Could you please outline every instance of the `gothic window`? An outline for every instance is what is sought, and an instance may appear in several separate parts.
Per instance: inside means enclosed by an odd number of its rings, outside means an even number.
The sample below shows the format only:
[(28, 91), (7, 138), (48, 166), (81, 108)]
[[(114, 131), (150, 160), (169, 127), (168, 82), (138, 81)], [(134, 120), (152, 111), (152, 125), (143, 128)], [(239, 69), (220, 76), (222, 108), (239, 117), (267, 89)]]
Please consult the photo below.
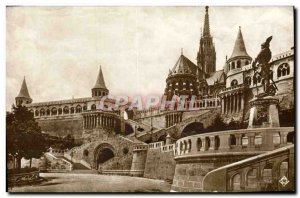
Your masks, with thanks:
[(71, 114), (74, 114), (75, 110), (75, 108), (73, 107), (71, 107)]
[(87, 110), (87, 106), (85, 104), (83, 107), (84, 112), (85, 111)]
[(238, 81), (235, 79), (231, 81), (231, 87), (234, 87), (238, 85)]
[(241, 177), (240, 174), (237, 174), (233, 176), (232, 179), (232, 188), (235, 192), (236, 189), (237, 191), (240, 190)]
[(281, 163), (279, 169), (280, 174), (280, 178), (284, 176), (288, 177), (288, 161), (287, 160), (282, 162)]
[(65, 106), (63, 110), (64, 112), (64, 114), (69, 114), (69, 107)]
[(253, 77), (253, 84), (257, 84), (261, 83), (261, 79), (262, 81), (260, 74), (259, 73), (255, 73)]
[(62, 113), (62, 109), (60, 107), (58, 110), (58, 114), (61, 115)]
[(232, 62), (231, 65), (231, 69), (235, 69), (235, 62)]
[(52, 111), (52, 115), (57, 115), (57, 110), (54, 106), (54, 108), (52, 108), (51, 113)]
[(76, 108), (76, 113), (81, 113), (82, 109), (83, 108), (79, 105), (77, 105)]
[(43, 116), (45, 115), (45, 110), (42, 108), (40, 111), (40, 115)]
[(39, 116), (39, 111), (37, 109), (35, 112), (35, 116)]
[(96, 105), (94, 103), (91, 107), (91, 110), (96, 110)]
[(50, 109), (47, 109), (46, 111), (46, 115), (49, 116), (50, 116)]
[(237, 62), (237, 68), (241, 68), (241, 61), (239, 59)]
[(249, 76), (245, 78), (245, 84), (249, 86), (251, 85), (251, 76), (250, 78)]
[(284, 63), (280, 65), (277, 70), (277, 76), (278, 78), (281, 77), (285, 76), (290, 74), (290, 68), (288, 64), (286, 63)]
[(257, 169), (253, 168), (254, 169), (249, 170), (247, 174), (246, 183), (247, 181), (247, 187), (250, 188), (255, 188), (253, 189), (257, 188)]

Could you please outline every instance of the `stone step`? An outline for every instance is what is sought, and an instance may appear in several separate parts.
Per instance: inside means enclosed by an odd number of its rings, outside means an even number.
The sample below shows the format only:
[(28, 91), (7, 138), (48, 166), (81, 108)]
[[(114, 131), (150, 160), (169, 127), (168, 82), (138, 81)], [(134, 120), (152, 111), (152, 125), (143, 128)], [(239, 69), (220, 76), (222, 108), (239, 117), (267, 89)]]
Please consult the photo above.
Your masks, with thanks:
[(80, 170), (76, 169), (78, 170), (73, 170), (68, 173), (73, 174), (71, 173), (76, 174), (99, 174), (99, 172), (98, 171), (93, 169), (94, 170), (87, 169), (89, 170)]
[(80, 163), (73, 163), (73, 170), (91, 170)]

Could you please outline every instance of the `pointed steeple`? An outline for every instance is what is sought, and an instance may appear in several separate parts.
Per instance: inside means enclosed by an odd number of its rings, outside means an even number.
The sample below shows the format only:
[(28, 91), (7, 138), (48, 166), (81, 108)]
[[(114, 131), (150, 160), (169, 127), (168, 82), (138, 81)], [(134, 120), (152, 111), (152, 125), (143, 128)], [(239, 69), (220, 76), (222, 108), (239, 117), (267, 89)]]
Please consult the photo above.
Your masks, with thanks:
[(20, 91), (18, 95), (15, 99), (16, 105), (19, 106), (17, 105), (29, 104), (33, 101), (32, 100), (29, 94), (26, 82), (25, 75), (21, 86), (21, 87)]
[(20, 91), (17, 97), (30, 98), (30, 97), (27, 86), (25, 76), (24, 77), (21, 87)]
[(96, 82), (93, 88), (92, 89), (92, 97), (101, 97), (107, 95), (108, 95), (109, 91), (106, 86), (105, 83), (102, 70), (101, 65), (99, 71)]
[(107, 89), (105, 83), (102, 71), (101, 64), (100, 67), (98, 75), (95, 86), (92, 88), (98, 88)]
[(230, 58), (231, 59), (235, 57), (250, 57), (247, 52), (246, 49), (244, 41), (241, 30), (241, 26), (239, 26), (239, 30), (238, 32), (237, 39), (236, 39), (234, 47), (233, 52)]
[(205, 9), (206, 11), (204, 23), (203, 34), (204, 37), (209, 36), (210, 36), (210, 30), (209, 19), (208, 8), (210, 7), (206, 6)]

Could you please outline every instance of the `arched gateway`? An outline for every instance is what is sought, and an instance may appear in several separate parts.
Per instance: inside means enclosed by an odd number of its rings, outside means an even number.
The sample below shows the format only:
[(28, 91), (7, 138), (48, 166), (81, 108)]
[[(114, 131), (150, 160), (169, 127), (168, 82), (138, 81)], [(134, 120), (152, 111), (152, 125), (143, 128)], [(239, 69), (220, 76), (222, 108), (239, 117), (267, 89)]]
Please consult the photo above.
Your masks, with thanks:
[(94, 158), (95, 168), (98, 169), (102, 166), (100, 165), (111, 159), (114, 157), (115, 157), (115, 150), (113, 146), (107, 143), (103, 143), (96, 147), (96, 148), (94, 152)]

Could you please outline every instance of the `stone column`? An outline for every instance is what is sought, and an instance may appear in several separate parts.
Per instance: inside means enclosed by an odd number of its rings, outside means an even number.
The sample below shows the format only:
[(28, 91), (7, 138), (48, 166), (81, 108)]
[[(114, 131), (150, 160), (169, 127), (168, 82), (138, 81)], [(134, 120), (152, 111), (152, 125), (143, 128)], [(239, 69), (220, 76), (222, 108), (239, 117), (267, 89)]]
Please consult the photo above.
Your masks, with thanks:
[(202, 142), (202, 146), (200, 150), (201, 151), (206, 151), (207, 149), (207, 145), (206, 138), (204, 137), (200, 137)]
[(228, 114), (230, 114), (231, 108), (231, 97), (229, 94), (227, 98), (228, 100), (227, 113)]
[(215, 136), (209, 136), (210, 141), (210, 145), (209, 150), (215, 150)]
[(280, 144), (287, 144), (287, 138), (288, 132), (280, 132)]
[(225, 105), (224, 107), (225, 101), (224, 103), (225, 98), (221, 98), (222, 105), (221, 110), (222, 108), (222, 114), (224, 114), (225, 110)]
[(226, 150), (230, 149), (230, 135), (228, 134), (223, 134), (219, 136), (220, 140), (220, 145), (219, 150)]
[(248, 146), (246, 147), (252, 147), (250, 148), (255, 147), (255, 133), (249, 133), (247, 134), (248, 140)]
[(236, 147), (242, 147), (242, 134), (237, 133), (239, 134), (234, 134), (236, 141)]

